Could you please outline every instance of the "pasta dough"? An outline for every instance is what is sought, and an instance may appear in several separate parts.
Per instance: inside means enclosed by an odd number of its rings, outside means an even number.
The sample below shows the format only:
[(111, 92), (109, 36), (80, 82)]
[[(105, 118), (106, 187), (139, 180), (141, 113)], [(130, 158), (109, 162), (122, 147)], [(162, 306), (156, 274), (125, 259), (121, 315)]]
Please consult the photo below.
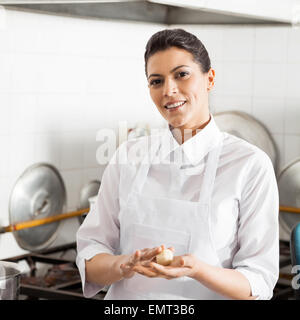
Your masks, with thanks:
[(162, 252), (157, 255), (156, 254), (156, 259), (157, 263), (165, 266), (169, 265), (172, 262), (173, 258), (173, 253), (172, 251), (168, 249), (164, 249)]

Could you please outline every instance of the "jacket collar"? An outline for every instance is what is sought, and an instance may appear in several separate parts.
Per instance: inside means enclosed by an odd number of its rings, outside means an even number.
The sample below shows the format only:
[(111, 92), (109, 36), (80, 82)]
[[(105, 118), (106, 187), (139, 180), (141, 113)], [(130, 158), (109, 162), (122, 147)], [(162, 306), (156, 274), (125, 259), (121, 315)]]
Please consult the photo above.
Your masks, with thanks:
[(196, 165), (219, 143), (221, 135), (220, 131), (216, 124), (212, 114), (210, 114), (211, 117), (209, 123), (201, 130), (195, 135), (184, 142), (183, 144), (179, 144), (174, 137), (174, 134), (176, 137), (176, 131), (173, 130), (173, 135), (172, 132), (172, 128), (166, 129), (166, 132), (163, 134), (161, 142), (160, 154), (159, 156), (161, 160), (166, 160), (166, 158), (170, 157), (170, 153), (174, 151), (182, 151), (190, 162), (191, 164)]

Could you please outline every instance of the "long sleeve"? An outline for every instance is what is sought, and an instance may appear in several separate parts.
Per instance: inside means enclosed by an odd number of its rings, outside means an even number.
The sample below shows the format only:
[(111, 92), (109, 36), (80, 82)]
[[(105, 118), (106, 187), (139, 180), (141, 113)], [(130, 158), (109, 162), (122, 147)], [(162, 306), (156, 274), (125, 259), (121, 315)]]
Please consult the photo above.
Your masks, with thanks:
[(100, 189), (95, 203), (77, 232), (77, 255), (76, 262), (81, 276), (83, 293), (87, 297), (92, 297), (104, 287), (87, 282), (85, 276), (85, 261), (90, 259), (97, 254), (106, 253), (115, 254), (119, 247), (119, 225), (118, 216), (120, 207), (119, 206), (119, 187), (120, 173), (118, 161), (116, 161), (118, 153), (118, 150), (106, 168), (103, 174)]
[(239, 249), (235, 255), (233, 261), (233, 267), (244, 275), (248, 280), (250, 284), (253, 296), (258, 296), (257, 299), (271, 299), (275, 285), (278, 279), (279, 271), (279, 227), (278, 220), (279, 204), (278, 189), (273, 167), (271, 161), (265, 153), (259, 151), (250, 162), (241, 196), (240, 205), (238, 240)]

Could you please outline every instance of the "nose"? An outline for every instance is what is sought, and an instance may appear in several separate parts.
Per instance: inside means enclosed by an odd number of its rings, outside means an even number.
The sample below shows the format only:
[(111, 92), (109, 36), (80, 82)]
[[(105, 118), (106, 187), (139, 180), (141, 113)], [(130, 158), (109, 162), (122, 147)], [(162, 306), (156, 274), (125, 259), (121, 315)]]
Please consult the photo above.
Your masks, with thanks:
[(172, 80), (174, 79), (165, 79), (163, 90), (163, 95), (166, 96), (171, 96), (177, 93), (178, 91), (177, 85), (175, 81)]

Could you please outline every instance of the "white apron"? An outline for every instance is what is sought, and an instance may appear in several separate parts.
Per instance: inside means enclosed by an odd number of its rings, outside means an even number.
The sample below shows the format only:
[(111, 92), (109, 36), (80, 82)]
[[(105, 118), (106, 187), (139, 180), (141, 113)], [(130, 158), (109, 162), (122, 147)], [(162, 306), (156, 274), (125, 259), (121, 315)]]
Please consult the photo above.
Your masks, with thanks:
[[(150, 248), (164, 244), (166, 248), (171, 246), (175, 247), (175, 256), (192, 253), (200, 260), (214, 266), (222, 266), (215, 250), (211, 233), (210, 205), (219, 157), (222, 146), (222, 135), (218, 146), (208, 153), (203, 180), (198, 202), (165, 198), (158, 198), (149, 196), (141, 192), (145, 183), (150, 168), (150, 164), (141, 164), (134, 181), (132, 189), (125, 205), (121, 206), (119, 218), (120, 222), (120, 254), (132, 254), (136, 249)], [(161, 278), (148, 278), (137, 273), (131, 279), (123, 279), (111, 285), (105, 299), (212, 299), (224, 299), (224, 297), (205, 287), (199, 282), (188, 277), (183, 277), (169, 280)], [(151, 160), (158, 150), (157, 146), (152, 152)]]

